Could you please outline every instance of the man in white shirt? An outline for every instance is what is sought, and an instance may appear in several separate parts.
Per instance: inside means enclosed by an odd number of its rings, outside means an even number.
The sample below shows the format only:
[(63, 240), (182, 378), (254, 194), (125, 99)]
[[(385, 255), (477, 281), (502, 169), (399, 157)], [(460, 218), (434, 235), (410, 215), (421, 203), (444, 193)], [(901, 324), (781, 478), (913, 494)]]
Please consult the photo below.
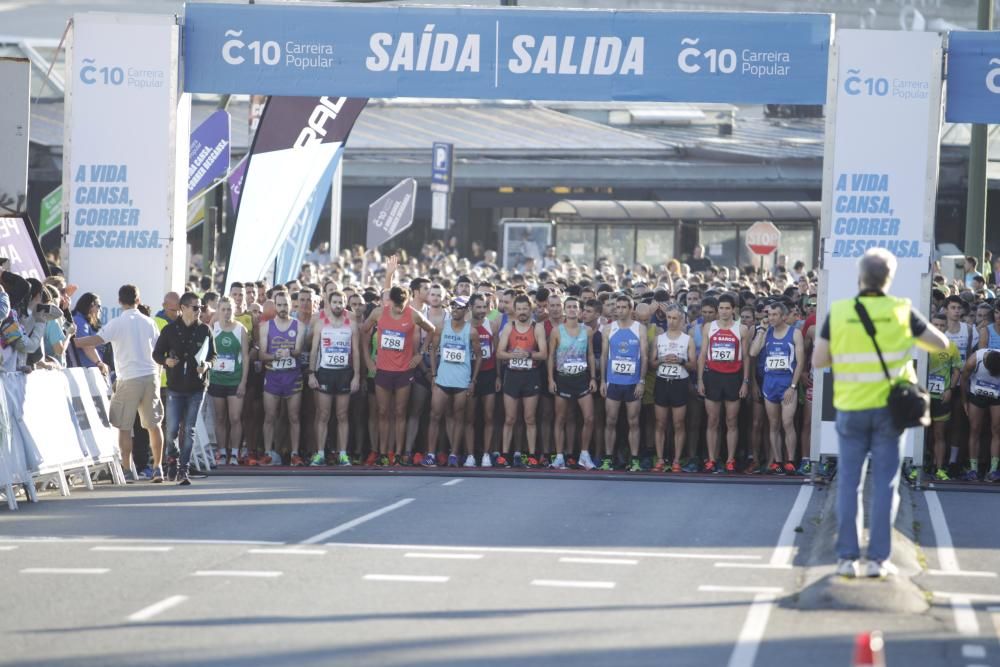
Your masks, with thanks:
[[(76, 344), (81, 347), (99, 346), (108, 343), (113, 345), (117, 377), (114, 394), (109, 407), (109, 420), (119, 431), (119, 445), (126, 472), (132, 468), (132, 431), (136, 414), (139, 414), (142, 426), (148, 433), (154, 460), (152, 482), (159, 483), (163, 481), (162, 459), (163, 441), (159, 425), (163, 417), (163, 409), (159, 398), (160, 370), (151, 355), (160, 332), (153, 320), (138, 311), (139, 293), (135, 285), (123, 285), (119, 291), (119, 302), (122, 308), (120, 315), (103, 326), (98, 334), (77, 339)], [(146, 462), (139, 462), (139, 467), (144, 467)]]

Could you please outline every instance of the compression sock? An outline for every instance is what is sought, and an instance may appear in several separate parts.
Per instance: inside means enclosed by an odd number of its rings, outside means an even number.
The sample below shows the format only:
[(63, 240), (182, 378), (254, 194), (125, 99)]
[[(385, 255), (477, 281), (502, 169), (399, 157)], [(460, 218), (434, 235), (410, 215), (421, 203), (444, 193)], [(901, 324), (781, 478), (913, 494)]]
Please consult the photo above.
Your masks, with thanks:
[(978, 471), (978, 465), (979, 461), (975, 459), (970, 459), (969, 463), (970, 469), (970, 470), (974, 471)]
[(950, 449), (950, 456), (949, 463), (952, 464), (956, 463), (957, 461), (959, 449), (957, 446), (952, 446)]
[(991, 457), (991, 463), (990, 472), (996, 472), (1000, 466), (1000, 457)]

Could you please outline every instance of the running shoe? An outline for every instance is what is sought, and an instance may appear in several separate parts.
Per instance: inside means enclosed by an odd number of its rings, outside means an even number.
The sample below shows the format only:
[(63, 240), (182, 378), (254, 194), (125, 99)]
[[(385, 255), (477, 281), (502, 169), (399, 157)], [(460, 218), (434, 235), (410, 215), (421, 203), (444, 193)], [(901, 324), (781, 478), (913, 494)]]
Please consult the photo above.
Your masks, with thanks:
[(248, 454), (246, 461), (246, 465), (251, 466), (259, 466), (259, 460), (255, 452), (252, 452)]
[(801, 476), (810, 476), (812, 472), (812, 465), (810, 460), (803, 458), (800, 462), (800, 464), (797, 470), (797, 474)]
[(1000, 481), (1000, 471), (994, 470), (988, 473), (986, 477), (986, 481), (991, 482), (996, 482)]
[(567, 467), (565, 459), (563, 454), (557, 454), (550, 465), (551, 468), (556, 469), (563, 470)]
[(638, 472), (642, 471), (641, 463), (638, 457), (632, 457), (629, 465), (627, 469), (628, 472)]
[(177, 480), (178, 468), (178, 463), (177, 459), (173, 457), (169, 457), (167, 465), (167, 480), (173, 482)]
[(463, 467), (472, 468), (476, 468), (476, 459), (474, 455), (470, 454), (466, 457), (465, 463), (464, 461)]
[(178, 486), (188, 486), (192, 484), (189, 475), (189, 473), (185, 470), (178, 472), (177, 481)]
[(305, 462), (298, 452), (291, 453), (290, 464), (293, 467), (300, 467), (305, 466)]
[(338, 458), (338, 464), (342, 466), (346, 466), (348, 467), (352, 465), (351, 461), (349, 457), (346, 452), (340, 452)]
[(666, 462), (662, 459), (657, 459), (657, 463), (652, 467), (652, 472), (661, 473), (666, 472)]
[(975, 482), (979, 481), (979, 476), (977, 471), (969, 469), (962, 477), (962, 481)]
[(543, 467), (542, 463), (534, 456), (529, 454), (525, 459), (526, 467), (530, 469), (538, 469)]
[(376, 465), (378, 455), (375, 451), (371, 451), (364, 461), (364, 465), (370, 467)]
[(409, 467), (413, 465), (412, 463), (412, 459), (410, 454), (403, 454), (399, 457), (400, 465), (405, 467)]
[(225, 450), (216, 449), (214, 453), (214, 460), (216, 466), (225, 465), (226, 461)]
[(436, 467), (436, 462), (435, 457), (433, 453), (428, 453), (427, 455), (422, 457), (421, 465), (425, 467)]
[(783, 466), (776, 462), (770, 464), (767, 469), (767, 474), (776, 475), (784, 475), (785, 473)]
[(242, 458), (239, 454), (235, 453), (231, 453), (229, 458), (228, 465), (233, 466), (243, 465), (244, 463)]
[(702, 472), (707, 473), (718, 473), (718, 469), (716, 461), (711, 460), (707, 460), (704, 464)]
[(162, 483), (164, 480), (164, 476), (162, 467), (152, 468), (151, 479), (151, 483)]
[(282, 461), (280, 454), (276, 451), (269, 452), (266, 452), (264, 456), (258, 460), (258, 465), (263, 466), (282, 466)]
[(309, 463), (310, 467), (321, 467), (326, 466), (327, 462), (325, 453), (321, 452), (318, 452), (312, 456)]
[(499, 467), (506, 468), (510, 467), (510, 464), (505, 456), (499, 453), (493, 453), (493, 461), (494, 467)]
[(951, 481), (951, 477), (948, 473), (945, 468), (938, 468), (934, 475), (934, 478), (939, 481)]
[(250, 454), (247, 448), (245, 447), (240, 450), (240, 453), (238, 459), (238, 463), (241, 465), (249, 465)]
[(394, 467), (399, 465), (396, 454), (394, 452), (390, 452), (387, 457), (387, 465)]
[(481, 458), (480, 466), (484, 468), (492, 468), (492, 460), (489, 454), (484, 452)]
[(837, 466), (836, 461), (828, 459), (822, 463), (820, 467), (819, 474), (823, 477), (828, 479), (833, 477), (835, 475)]
[(736, 461), (731, 459), (726, 461), (724, 471), (728, 474), (732, 474), (736, 473)]
[(547, 454), (543, 454), (539, 460), (540, 467), (548, 468), (551, 464), (550, 458)]
[(147, 465), (140, 473), (140, 476), (146, 479), (152, 479), (153, 473), (153, 469), (151, 465)]
[(919, 469), (915, 467), (910, 468), (906, 476), (907, 480), (912, 483), (914, 483), (917, 481), (919, 474)]
[(524, 466), (522, 459), (522, 454), (519, 452), (515, 452), (513, 456), (513, 461), (512, 468), (523, 468)]
[(847, 578), (855, 578), (859, 576), (860, 572), (860, 564), (858, 560), (846, 559), (839, 559), (836, 568), (836, 575)]
[(412, 455), (411, 460), (413, 466), (419, 466), (424, 464), (425, 458), (422, 453), (418, 452)]
[(743, 470), (743, 474), (750, 475), (757, 474), (759, 468), (754, 458), (753, 457), (749, 457)]
[(588, 470), (593, 470), (596, 466), (593, 461), (588, 451), (582, 451), (579, 460), (579, 464), (583, 469)]
[(798, 473), (794, 464), (790, 462), (786, 462), (783, 467), (786, 475), (790, 475), (794, 476)]
[(447, 467), (458, 467), (459, 464), (457, 455), (453, 454), (448, 456), (447, 463)]
[(671, 467), (671, 472), (674, 473), (680, 473), (682, 472), (682, 468), (679, 462), (674, 462)]
[(566, 467), (572, 469), (578, 469), (581, 467), (578, 461), (575, 457), (571, 456), (566, 456), (565, 461)]
[(387, 467), (389, 464), (389, 456), (382, 454), (377, 460), (376, 467)]
[(862, 569), (862, 576), (869, 578), (878, 578), (883, 579), (887, 577), (898, 573), (898, 569), (888, 560), (882, 561), (866, 561)]
[(698, 473), (701, 467), (699, 462), (695, 458), (691, 458), (682, 468), (682, 471), (686, 473)]
[(604, 471), (613, 471), (614, 469), (612, 459), (609, 455), (602, 458), (601, 466), (599, 466), (599, 470)]

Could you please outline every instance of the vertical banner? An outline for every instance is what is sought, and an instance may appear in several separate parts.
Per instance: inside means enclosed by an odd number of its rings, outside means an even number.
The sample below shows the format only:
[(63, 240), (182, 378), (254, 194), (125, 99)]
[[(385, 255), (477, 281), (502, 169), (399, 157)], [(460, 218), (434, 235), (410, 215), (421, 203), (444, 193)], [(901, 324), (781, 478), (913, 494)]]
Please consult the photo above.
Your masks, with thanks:
[(39, 238), (43, 237), (50, 232), (60, 227), (62, 219), (62, 186), (60, 185), (42, 199), (39, 224)]
[(230, 135), (230, 116), (224, 109), (214, 112), (191, 133), (188, 176), (188, 200), (192, 199), (204, 189), (226, 174), (229, 168), (231, 148)]
[(368, 99), (318, 97), (273, 97), (267, 103), (247, 161), (246, 173), (240, 194), (231, 252), (227, 265), (226, 282), (264, 277), (279, 262), (275, 281), (283, 282), (296, 277), (315, 226), (344, 144)]
[(0, 215), (12, 216), (25, 213), (27, 202), (30, 108), (30, 61), (23, 58), (5, 58), (0, 58)]
[(122, 283), (136, 283), (145, 302), (158, 303), (164, 293), (180, 286), (186, 277), (185, 237), (190, 99), (179, 92), (179, 28), (173, 16), (113, 14), (76, 14), (67, 58), (64, 165), (64, 205), (68, 226), (63, 230), (69, 280), (102, 297), (104, 305), (103, 321), (117, 314), (115, 294)]
[[(911, 299), (914, 307), (927, 314), (942, 115), (942, 37), (936, 33), (859, 30), (839, 30), (835, 41), (829, 105), (827, 114), (822, 215), (823, 250), (819, 306), (820, 322), (827, 316), (832, 301), (852, 297), (857, 293), (857, 260), (871, 247), (885, 247), (898, 258), (898, 270), (891, 290), (894, 295)], [(818, 443), (821, 453), (836, 454), (837, 441), (832, 404), (832, 373), (817, 373), (813, 399), (813, 443)], [(922, 433), (912, 428), (907, 435), (907, 455), (922, 456)], [(919, 378), (926, 376), (926, 354), (919, 354)]]
[(453, 144), (441, 142), (434, 142), (432, 149), (432, 169), (431, 180), (432, 202), (432, 221), (431, 228), (435, 230), (446, 230), (448, 226), (448, 220), (450, 216), (450, 196), (452, 191), (453, 149)]

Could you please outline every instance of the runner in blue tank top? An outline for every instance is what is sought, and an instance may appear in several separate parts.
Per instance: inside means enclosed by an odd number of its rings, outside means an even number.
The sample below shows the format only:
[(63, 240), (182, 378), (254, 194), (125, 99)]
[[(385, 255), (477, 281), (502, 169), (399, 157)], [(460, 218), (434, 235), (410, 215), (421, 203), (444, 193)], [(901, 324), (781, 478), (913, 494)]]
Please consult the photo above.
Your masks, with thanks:
[(991, 313), (994, 321), (979, 331), (979, 349), (1000, 349), (1000, 301)]
[[(567, 438), (567, 412), (572, 400), (579, 405), (583, 420), (581, 436), (581, 452), (578, 465), (589, 471), (595, 467), (589, 452), (593, 420), (593, 401), (592, 394), (597, 387), (594, 376), (595, 362), (592, 345), (593, 332), (579, 321), (580, 303), (579, 298), (571, 296), (566, 299), (562, 306), (564, 321), (552, 331), (549, 341), (549, 349), (554, 351), (547, 360), (547, 377), (551, 392), (555, 397), (555, 420), (554, 429), (556, 456), (550, 467), (561, 469), (566, 467), (564, 454)], [(570, 435), (570, 454), (573, 447), (575, 433)]]
[(643, 325), (632, 318), (634, 305), (631, 297), (623, 294), (615, 299), (615, 312), (618, 319), (605, 327), (602, 334), (606, 343), (603, 347), (601, 367), (605, 370), (600, 392), (606, 399), (605, 456), (601, 466), (602, 471), (612, 469), (612, 457), (616, 440), (615, 436), (621, 402), (625, 402), (627, 407), (628, 436), (631, 459), (628, 469), (634, 472), (640, 470), (638, 455), (639, 451), (639, 416), (648, 360), (648, 342), (647, 333)]

